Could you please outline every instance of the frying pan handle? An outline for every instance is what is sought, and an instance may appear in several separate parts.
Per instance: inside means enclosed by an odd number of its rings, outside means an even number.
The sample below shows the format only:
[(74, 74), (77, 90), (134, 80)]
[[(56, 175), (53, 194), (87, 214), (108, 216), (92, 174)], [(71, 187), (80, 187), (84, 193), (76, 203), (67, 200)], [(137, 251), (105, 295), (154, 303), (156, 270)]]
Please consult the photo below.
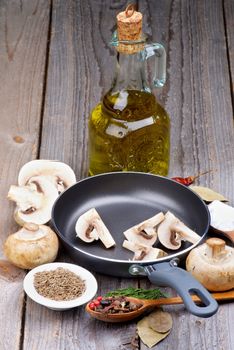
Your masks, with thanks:
[[(218, 308), (218, 304), (216, 301), (204, 287), (186, 271), (178, 267), (172, 262), (159, 263), (154, 265), (146, 266), (145, 269), (147, 273), (149, 280), (153, 283), (159, 286), (168, 286), (176, 290), (179, 295), (183, 299), (185, 306), (189, 312), (197, 316), (206, 318), (211, 316), (217, 312)], [(201, 300), (203, 306), (196, 305), (192, 299), (190, 294), (196, 294)]]

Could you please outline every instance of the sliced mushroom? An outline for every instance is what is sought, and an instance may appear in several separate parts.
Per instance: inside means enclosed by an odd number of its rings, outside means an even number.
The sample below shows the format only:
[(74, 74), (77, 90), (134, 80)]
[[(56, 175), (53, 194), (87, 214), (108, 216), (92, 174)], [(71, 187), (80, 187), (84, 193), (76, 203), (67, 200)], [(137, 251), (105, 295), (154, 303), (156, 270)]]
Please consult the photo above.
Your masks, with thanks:
[(63, 192), (67, 188), (76, 183), (76, 177), (71, 167), (64, 163), (56, 161), (48, 160), (34, 160), (25, 164), (20, 170), (18, 177), (18, 182), (19, 186), (27, 185), (32, 177), (42, 176), (47, 178), (47, 180), (51, 181), (57, 188), (59, 193)]
[(159, 226), (157, 231), (158, 235), (158, 238), (162, 245), (163, 245), (167, 248), (172, 250), (176, 250), (180, 248), (181, 244), (181, 241), (184, 240), (188, 241), (194, 244), (198, 242), (201, 238), (199, 235), (189, 228), (182, 222), (177, 218), (170, 212), (165, 213), (165, 218), (163, 221)]
[(77, 234), (77, 236), (85, 242), (90, 243), (94, 241), (94, 240), (98, 240), (99, 238), (97, 231), (94, 225), (94, 222), (99, 221), (98, 214), (95, 209), (90, 209), (90, 210), (86, 212), (78, 218), (78, 219), (75, 226), (75, 230)]
[(130, 228), (124, 232), (123, 233), (128, 240), (131, 241), (148, 246), (151, 246), (156, 242), (157, 238), (157, 232), (156, 228), (159, 223), (164, 219), (164, 214), (161, 212), (154, 216)]
[(115, 242), (112, 236), (99, 215), (95, 208), (92, 208), (79, 217), (76, 223), (75, 228), (78, 237), (84, 241), (88, 243), (92, 242), (96, 240), (100, 239), (107, 249), (115, 245)]
[(133, 260), (142, 261), (150, 260), (154, 260), (167, 255), (167, 253), (160, 249), (151, 247), (152, 246), (147, 246), (142, 244), (126, 240), (125, 239), (122, 246), (127, 249), (135, 253), (133, 259)]
[(37, 177), (31, 178), (30, 183), (26, 186), (16, 186), (12, 185), (8, 193), (8, 199), (16, 202), (17, 206), (15, 213), (15, 219), (18, 224), (21, 225), (28, 222), (32, 222), (36, 224), (45, 224), (51, 219), (51, 215), (52, 207), (55, 201), (58, 196), (58, 192), (55, 186), (49, 181), (45, 178), (39, 176)]

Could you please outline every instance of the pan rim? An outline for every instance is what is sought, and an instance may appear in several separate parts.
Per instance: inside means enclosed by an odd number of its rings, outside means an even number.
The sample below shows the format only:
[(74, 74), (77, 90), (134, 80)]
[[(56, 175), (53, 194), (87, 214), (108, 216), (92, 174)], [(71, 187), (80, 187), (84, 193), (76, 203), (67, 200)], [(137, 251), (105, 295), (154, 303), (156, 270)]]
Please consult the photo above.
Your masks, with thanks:
[[(201, 197), (186, 186), (177, 182), (176, 181), (164, 176), (147, 173), (128, 171), (124, 172), (116, 172), (104, 173), (95, 175), (81, 179), (61, 193), (59, 197), (56, 200), (52, 208), (51, 221), (57, 233), (61, 240), (65, 243), (71, 248), (87, 256), (103, 261), (114, 263), (118, 263), (131, 265), (133, 264), (142, 265), (158, 263), (179, 258), (183, 255), (187, 255), (188, 252), (194, 248), (199, 245), (206, 235), (209, 229), (210, 225), (210, 214), (207, 206), (201, 198)], [(85, 251), (77, 247), (65, 236), (61, 233), (56, 224), (54, 218), (54, 214), (57, 203), (59, 202), (64, 194), (70, 191), (75, 187), (80, 184), (84, 182), (95, 180), (95, 178), (108, 176), (116, 176), (114, 175), (123, 176), (130, 175), (132, 174), (136, 174), (140, 176), (146, 176), (158, 178), (161, 178), (166, 181), (173, 182), (176, 186), (184, 188), (192, 193), (196, 197), (198, 198), (203, 206), (205, 211), (207, 215), (207, 224), (203, 233), (199, 241), (184, 249), (177, 252), (164, 257), (152, 260), (136, 261), (132, 260), (114, 259), (99, 256)]]

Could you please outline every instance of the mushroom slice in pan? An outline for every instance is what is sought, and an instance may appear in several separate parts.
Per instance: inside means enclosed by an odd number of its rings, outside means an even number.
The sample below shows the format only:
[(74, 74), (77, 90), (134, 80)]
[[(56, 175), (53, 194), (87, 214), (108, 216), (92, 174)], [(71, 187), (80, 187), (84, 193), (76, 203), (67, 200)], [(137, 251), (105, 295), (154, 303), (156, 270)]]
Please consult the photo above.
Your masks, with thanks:
[(15, 218), (16, 222), (20, 225), (24, 225), (24, 223), (31, 222), (39, 225), (47, 223), (51, 219), (51, 215), (52, 207), (55, 201), (58, 196), (58, 192), (55, 186), (49, 181), (45, 178), (39, 176), (31, 179), (30, 183), (26, 186), (16, 186), (12, 185), (9, 190), (8, 195), (8, 199), (16, 202), (17, 206), (15, 213)]
[(167, 255), (167, 253), (160, 249), (151, 247), (152, 246), (148, 246), (134, 242), (129, 241), (125, 239), (122, 246), (127, 249), (135, 253), (134, 254), (133, 260), (138, 261), (154, 260)]
[(199, 235), (189, 228), (182, 222), (170, 212), (165, 213), (165, 218), (163, 221), (158, 227), (158, 238), (162, 245), (169, 249), (175, 250), (179, 249), (181, 245), (181, 241), (184, 240), (188, 241), (194, 244), (194, 243), (198, 242), (201, 238)]
[(157, 238), (157, 232), (156, 228), (159, 223), (164, 219), (164, 215), (161, 211), (160, 213), (130, 228), (124, 232), (123, 233), (128, 240), (131, 241), (146, 245), (147, 246), (151, 246), (156, 242)]
[(18, 182), (19, 186), (23, 186), (28, 184), (31, 178), (37, 176), (41, 176), (46, 177), (50, 181), (56, 186), (59, 193), (63, 192), (67, 188), (76, 183), (76, 177), (71, 167), (64, 163), (58, 161), (46, 160), (33, 160), (23, 165), (23, 166), (20, 170), (18, 177)]
[(75, 228), (78, 237), (84, 241), (88, 243), (92, 242), (96, 240), (100, 239), (107, 249), (115, 245), (115, 242), (109, 231), (102, 220), (95, 208), (92, 208), (79, 217), (76, 223)]

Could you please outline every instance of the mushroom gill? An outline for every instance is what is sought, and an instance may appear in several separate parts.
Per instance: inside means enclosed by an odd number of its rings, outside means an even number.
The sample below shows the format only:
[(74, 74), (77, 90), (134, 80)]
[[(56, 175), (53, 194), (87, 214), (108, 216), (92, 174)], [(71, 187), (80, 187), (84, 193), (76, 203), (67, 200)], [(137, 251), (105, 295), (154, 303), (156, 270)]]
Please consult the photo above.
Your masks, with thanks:
[(76, 183), (76, 177), (74, 172), (69, 165), (59, 161), (38, 159), (37, 160), (33, 160), (23, 165), (19, 173), (18, 178), (18, 182), (19, 186), (23, 186), (29, 184), (33, 177), (44, 177), (54, 185), (57, 189), (58, 193), (62, 192), (67, 188)]

